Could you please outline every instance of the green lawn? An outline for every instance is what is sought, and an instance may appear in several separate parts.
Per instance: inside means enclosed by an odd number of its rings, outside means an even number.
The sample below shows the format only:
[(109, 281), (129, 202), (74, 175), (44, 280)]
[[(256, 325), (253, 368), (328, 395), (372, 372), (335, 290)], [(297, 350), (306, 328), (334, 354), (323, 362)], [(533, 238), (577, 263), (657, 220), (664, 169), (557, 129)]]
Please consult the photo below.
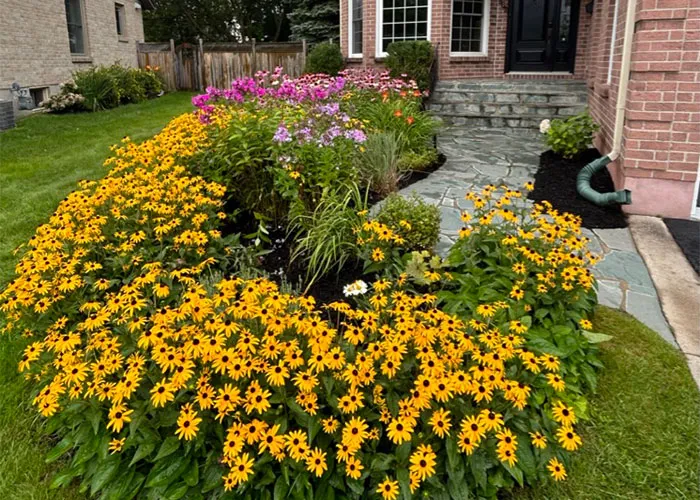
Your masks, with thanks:
[[(106, 173), (102, 163), (109, 154), (109, 147), (127, 135), (136, 140), (142, 140), (155, 134), (173, 117), (192, 110), (191, 93), (166, 94), (159, 99), (97, 113), (68, 115), (34, 115), (20, 121), (16, 129), (0, 132), (0, 287), (11, 279), (16, 259), (11, 251), (31, 237), (36, 227), (47, 219), (62, 199), (76, 187), (77, 180), (100, 178)], [(5, 500), (72, 499), (83, 497), (74, 490), (49, 491), (52, 472), (55, 468), (44, 463), (44, 456), (50, 445), (41, 435), (41, 420), (29, 403), (29, 392), (17, 372), (16, 362), (20, 355), (19, 346), (0, 337), (0, 464), (0, 492)]]
[[(595, 318), (596, 331), (613, 335), (614, 339), (602, 346), (605, 369), (600, 377), (598, 394), (591, 398), (591, 421), (583, 425), (584, 447), (576, 454), (566, 482), (518, 492), (511, 496), (511, 500), (682, 499), (698, 498), (700, 450), (699, 395), (682, 356), (651, 331), (626, 314), (600, 307)], [(0, 286), (11, 277), (15, 259), (11, 254), (12, 249), (30, 238), (36, 226), (46, 220), (62, 198), (73, 189), (79, 179), (101, 177), (105, 172), (101, 164), (109, 153), (108, 147), (126, 134), (138, 141), (154, 134), (172, 117), (191, 109), (190, 94), (171, 94), (157, 100), (99, 113), (61, 116), (41, 115), (21, 120), (17, 129), (0, 134), (0, 235)], [(42, 420), (29, 405), (29, 390), (15, 369), (20, 350), (18, 344), (0, 340), (0, 490), (5, 500), (64, 499), (83, 498), (75, 489), (52, 491), (47, 488), (56, 465), (46, 465), (43, 457), (51, 445), (41, 432)]]

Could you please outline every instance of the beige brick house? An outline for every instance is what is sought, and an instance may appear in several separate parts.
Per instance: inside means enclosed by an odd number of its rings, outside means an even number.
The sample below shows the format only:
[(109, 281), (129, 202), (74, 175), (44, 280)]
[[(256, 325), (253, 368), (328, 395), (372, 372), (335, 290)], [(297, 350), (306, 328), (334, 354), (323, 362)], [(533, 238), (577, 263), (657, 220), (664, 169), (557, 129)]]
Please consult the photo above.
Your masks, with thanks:
[(69, 79), (72, 72), (94, 65), (109, 64), (119, 61), (124, 65), (137, 66), (137, 43), (144, 40), (141, 5), (136, 0), (2, 0), (0, 12), (0, 99), (14, 99), (16, 107), (27, 107), (35, 105), (52, 93), (57, 92), (61, 83)]
[(595, 142), (600, 152), (615, 161), (608, 165), (617, 188), (632, 190), (632, 204), (625, 207), (628, 212), (686, 218), (700, 215), (698, 171), (700, 167), (700, 0), (340, 0), (341, 48), (350, 66), (381, 66), (389, 42), (401, 40), (429, 40), (438, 50), (436, 73), (439, 82), (431, 100), (433, 109), (449, 122), (497, 126), (536, 127), (541, 119), (570, 115), (587, 106), (601, 128)]

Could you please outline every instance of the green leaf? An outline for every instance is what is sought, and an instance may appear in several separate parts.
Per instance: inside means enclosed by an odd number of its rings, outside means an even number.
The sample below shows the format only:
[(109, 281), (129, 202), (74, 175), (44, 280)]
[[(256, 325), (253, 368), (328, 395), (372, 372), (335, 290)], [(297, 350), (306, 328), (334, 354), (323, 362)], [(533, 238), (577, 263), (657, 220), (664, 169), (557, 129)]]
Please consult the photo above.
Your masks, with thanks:
[(385, 471), (390, 469), (393, 462), (394, 462), (395, 458), (393, 455), (381, 453), (377, 453), (372, 461), (370, 466), (370, 470), (374, 472), (377, 471)]
[(447, 489), (450, 496), (452, 500), (463, 500), (471, 498), (471, 491), (466, 481), (462, 480), (455, 480), (449, 477), (447, 484)]
[(313, 417), (308, 417), (308, 424), (307, 429), (309, 437), (309, 442), (313, 442), (313, 440), (321, 429), (321, 424), (318, 419)]
[(273, 500), (281, 500), (285, 499), (289, 490), (289, 486), (286, 482), (284, 477), (280, 476), (275, 483), (273, 494)]
[(222, 468), (215, 464), (211, 464), (207, 469), (204, 478), (204, 482), (202, 488), (202, 492), (206, 493), (213, 490), (223, 483), (223, 479), (222, 478), (223, 472)]
[(93, 495), (98, 492), (118, 473), (121, 460), (119, 456), (117, 455), (100, 464), (91, 481), (91, 494)]
[(411, 441), (407, 441), (402, 444), (396, 448), (395, 456), (396, 456), (398, 462), (402, 463), (407, 461), (411, 450)]
[(611, 335), (605, 334), (592, 332), (588, 331), (583, 331), (583, 336), (587, 338), (590, 343), (595, 344), (609, 341), (614, 337)]
[(164, 496), (165, 500), (179, 500), (185, 496), (189, 488), (186, 484), (179, 483), (171, 486), (166, 492)]
[(156, 488), (165, 487), (169, 485), (174, 481), (179, 478), (182, 473), (188, 467), (188, 461), (187, 457), (181, 456), (177, 456), (167, 460), (163, 460), (154, 467), (149, 474), (146, 485), (149, 488)]
[(187, 470), (183, 476), (183, 479), (188, 486), (194, 486), (198, 484), (199, 480), (199, 465), (196, 460)]
[(511, 467), (504, 463), (503, 465), (506, 470), (513, 476), (521, 487), (522, 487), (524, 483), (523, 480), (523, 472), (519, 467), (515, 466), (516, 467)]
[(78, 451), (75, 455), (73, 461), (73, 466), (76, 466), (86, 462), (92, 458), (97, 452), (99, 446), (100, 440), (100, 435), (93, 435), (91, 439), (79, 447)]
[(450, 435), (446, 440), (446, 447), (448, 463), (448, 466), (451, 470), (456, 471), (461, 461), (456, 440), (454, 436)]
[(151, 442), (144, 442), (138, 447), (129, 465), (130, 467), (136, 463), (140, 460), (147, 457), (152, 453), (156, 446), (156, 444)]
[(66, 438), (64, 438), (53, 448), (48, 452), (44, 462), (49, 463), (53, 462), (62, 456), (73, 447), (73, 441)]
[(156, 462), (172, 454), (179, 448), (180, 444), (180, 440), (175, 436), (170, 436), (164, 440), (161, 446), (155, 459)]

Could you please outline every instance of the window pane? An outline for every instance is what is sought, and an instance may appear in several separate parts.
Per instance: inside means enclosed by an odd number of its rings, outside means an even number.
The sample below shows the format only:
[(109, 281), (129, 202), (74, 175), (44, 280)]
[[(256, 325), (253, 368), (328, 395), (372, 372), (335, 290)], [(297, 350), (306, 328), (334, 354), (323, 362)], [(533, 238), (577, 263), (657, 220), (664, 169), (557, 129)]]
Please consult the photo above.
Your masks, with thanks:
[(361, 54), (362, 52), (363, 23), (362, 10), (362, 0), (352, 0), (352, 43), (351, 52), (354, 54)]
[(66, 16), (70, 48), (71, 53), (76, 54), (84, 54), (84, 41), (81, 8), (80, 0), (65, 0)]
[(482, 22), (484, 14), (484, 0), (453, 0), (452, 27), (452, 37), (450, 46), (453, 52), (479, 52), (483, 51), (481, 40), (482, 36)]
[[(381, 43), (382, 51), (385, 51), (387, 46), (392, 42), (397, 41), (422, 39), (423, 40), (427, 39), (428, 23), (428, 0), (384, 0), (381, 2), (382, 12), (382, 38)], [(387, 8), (392, 5), (394, 8)]]

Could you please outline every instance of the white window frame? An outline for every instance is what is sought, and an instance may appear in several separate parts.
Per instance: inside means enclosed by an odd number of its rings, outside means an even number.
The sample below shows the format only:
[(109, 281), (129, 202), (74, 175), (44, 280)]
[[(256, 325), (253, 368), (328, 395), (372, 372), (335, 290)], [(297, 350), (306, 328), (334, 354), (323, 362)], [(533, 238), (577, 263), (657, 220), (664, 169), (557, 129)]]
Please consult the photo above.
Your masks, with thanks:
[(488, 41), (490, 17), (490, 0), (483, 0), (484, 2), (482, 19), (481, 42), (482, 51), (476, 52), (452, 52), (452, 37), (454, 13), (454, 0), (450, 0), (450, 19), (449, 42), (449, 46), (450, 50), (449, 55), (452, 57), (484, 57), (488, 56)]
[[(382, 58), (387, 56), (387, 52), (382, 52), (383, 22), (383, 0), (376, 0), (375, 9), (376, 16), (375, 37), (375, 54), (377, 58)], [(426, 41), (431, 41), (432, 8), (433, 0), (427, 0), (427, 20)]]
[[(353, 28), (353, 0), (347, 0), (348, 12), (348, 58), (353, 59), (361, 59), (364, 55), (361, 53), (354, 53), (353, 50), (354, 41), (353, 36), (354, 31)], [(365, 5), (365, 0), (363, 0), (362, 11), (364, 19)], [(364, 38), (364, 22), (363, 27), (362, 33)], [(364, 50), (364, 41), (363, 43), (363, 52)]]

